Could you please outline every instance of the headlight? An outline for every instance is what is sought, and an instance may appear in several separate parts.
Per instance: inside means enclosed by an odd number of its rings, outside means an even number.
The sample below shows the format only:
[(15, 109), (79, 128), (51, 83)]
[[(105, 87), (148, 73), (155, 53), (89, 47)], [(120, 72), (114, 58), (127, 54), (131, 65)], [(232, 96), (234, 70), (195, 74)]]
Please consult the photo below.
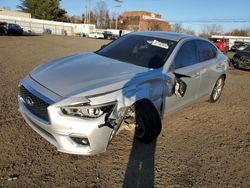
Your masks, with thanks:
[(77, 105), (71, 106), (61, 107), (61, 111), (66, 115), (73, 116), (89, 118), (97, 118), (103, 115), (104, 114), (110, 114), (114, 108), (115, 107), (115, 103), (107, 103), (109, 104), (105, 104), (93, 106), (85, 105), (87, 104)]

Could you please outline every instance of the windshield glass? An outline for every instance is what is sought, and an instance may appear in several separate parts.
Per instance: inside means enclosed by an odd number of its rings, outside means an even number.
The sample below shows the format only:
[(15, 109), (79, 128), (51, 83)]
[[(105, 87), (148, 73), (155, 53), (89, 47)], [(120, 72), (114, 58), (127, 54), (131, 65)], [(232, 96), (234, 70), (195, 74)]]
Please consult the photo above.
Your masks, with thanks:
[(149, 68), (159, 68), (163, 66), (176, 44), (176, 42), (171, 40), (163, 39), (155, 37), (151, 37), (131, 34), (130, 35), (126, 35), (115, 41), (110, 44), (104, 48), (96, 52), (97, 54), (114, 59), (127, 63)]

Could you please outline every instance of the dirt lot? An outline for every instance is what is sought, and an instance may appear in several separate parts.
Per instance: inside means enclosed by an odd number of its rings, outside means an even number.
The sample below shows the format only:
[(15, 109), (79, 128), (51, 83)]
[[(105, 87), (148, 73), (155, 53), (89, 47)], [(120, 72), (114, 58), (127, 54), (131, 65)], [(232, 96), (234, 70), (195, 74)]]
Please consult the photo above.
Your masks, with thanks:
[(91, 51), (95, 50), (108, 41), (100, 40), (65, 37), (46, 36), (12, 37), (0, 36), (0, 138), (0, 187), (113, 187), (160, 187), (164, 188), (185, 187), (250, 187), (250, 81), (250, 71), (230, 70), (222, 96), (218, 103), (212, 104), (205, 102), (194, 105), (163, 119), (163, 130), (157, 141), (149, 145), (145, 145), (133, 140), (133, 136), (128, 131), (122, 131), (112, 142), (106, 153), (91, 157), (72, 155), (57, 152), (55, 148), (47, 142), (26, 125), (17, 110), (17, 103), (15, 98), (18, 92), (18, 83), (23, 78), (37, 65), (57, 57), (83, 51)]

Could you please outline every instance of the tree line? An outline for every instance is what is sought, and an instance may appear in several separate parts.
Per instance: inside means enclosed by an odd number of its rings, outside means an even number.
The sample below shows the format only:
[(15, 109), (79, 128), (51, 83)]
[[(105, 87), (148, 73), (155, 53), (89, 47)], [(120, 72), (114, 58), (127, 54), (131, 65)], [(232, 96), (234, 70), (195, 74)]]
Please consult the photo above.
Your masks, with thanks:
[[(200, 34), (198, 34), (200, 37), (207, 38), (211, 37), (213, 35), (221, 35), (238, 36), (250, 36), (250, 27), (245, 29), (232, 29), (231, 31), (225, 32), (223, 31), (223, 27), (219, 25), (215, 24), (212, 24), (208, 25), (204, 25), (201, 29), (201, 30)], [(192, 35), (196, 35), (195, 31), (190, 27), (188, 28), (183, 27), (182, 24), (177, 23), (172, 25), (171, 26), (171, 31), (181, 33)]]

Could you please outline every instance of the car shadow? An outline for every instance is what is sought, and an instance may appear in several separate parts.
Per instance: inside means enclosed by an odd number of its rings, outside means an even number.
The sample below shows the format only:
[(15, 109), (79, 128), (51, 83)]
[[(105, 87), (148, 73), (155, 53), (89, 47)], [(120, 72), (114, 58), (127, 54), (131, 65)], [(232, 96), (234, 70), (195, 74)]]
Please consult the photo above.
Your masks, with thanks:
[(154, 176), (155, 156), (156, 144), (156, 140), (155, 140), (149, 144), (144, 144), (138, 141), (134, 138), (132, 147), (127, 167), (125, 174), (123, 185), (123, 188), (145, 188), (150, 187), (148, 188), (154, 187)]
[[(155, 157), (156, 145), (157, 141), (156, 139), (149, 143), (145, 144), (141, 142), (134, 136), (133, 141), (133, 142), (127, 166), (124, 177), (123, 186), (123, 188), (150, 188), (154, 187), (155, 173), (154, 174), (155, 162)], [(126, 98), (136, 101), (140, 100), (141, 96), (141, 92), (138, 93), (134, 91), (132, 93), (125, 91), (127, 89), (123, 89), (123, 96)], [(130, 87), (132, 85), (136, 85), (141, 82), (140, 77), (144, 75), (146, 73), (139, 73), (134, 76), (130, 81), (125, 84), (124, 88)], [(137, 117), (136, 114), (136, 110), (135, 113), (135, 118)], [(148, 71), (147, 74), (150, 74), (150, 71)], [(164, 98), (162, 102), (164, 103)], [(145, 90), (142, 92), (146, 92)], [(135, 121), (136, 123), (136, 118)]]

